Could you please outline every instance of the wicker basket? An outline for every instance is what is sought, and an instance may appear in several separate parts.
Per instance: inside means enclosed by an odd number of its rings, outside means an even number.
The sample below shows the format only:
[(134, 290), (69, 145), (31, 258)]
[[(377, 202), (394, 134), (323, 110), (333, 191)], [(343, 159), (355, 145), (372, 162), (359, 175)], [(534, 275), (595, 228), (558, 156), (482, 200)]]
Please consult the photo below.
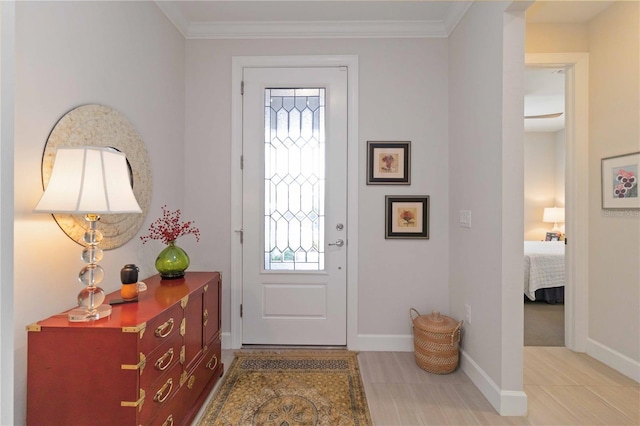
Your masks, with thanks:
[(428, 372), (438, 374), (444, 374), (449, 373), (455, 370), (458, 364), (459, 358), (459, 345), (463, 321), (457, 322), (453, 319), (435, 311), (430, 315), (422, 315), (415, 309), (411, 307), (410, 314), (413, 323), (415, 359), (418, 366)]

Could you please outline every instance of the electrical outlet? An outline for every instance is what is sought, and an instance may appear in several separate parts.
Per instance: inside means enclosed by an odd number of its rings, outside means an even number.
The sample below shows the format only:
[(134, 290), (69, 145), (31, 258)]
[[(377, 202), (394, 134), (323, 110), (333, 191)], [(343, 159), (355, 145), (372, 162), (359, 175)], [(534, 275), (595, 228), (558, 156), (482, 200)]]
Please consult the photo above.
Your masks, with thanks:
[(470, 305), (466, 304), (465, 305), (465, 321), (467, 324), (471, 324), (471, 309)]
[(465, 228), (471, 228), (471, 211), (464, 210), (460, 210), (460, 213), (459, 226)]

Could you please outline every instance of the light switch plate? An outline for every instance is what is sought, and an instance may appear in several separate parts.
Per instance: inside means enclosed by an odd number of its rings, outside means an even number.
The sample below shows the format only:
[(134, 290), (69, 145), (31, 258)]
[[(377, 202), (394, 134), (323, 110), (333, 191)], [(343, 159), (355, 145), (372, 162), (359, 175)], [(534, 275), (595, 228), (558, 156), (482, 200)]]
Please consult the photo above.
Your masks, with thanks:
[(464, 210), (460, 210), (460, 218), (459, 223), (460, 227), (469, 228), (471, 228), (471, 211)]

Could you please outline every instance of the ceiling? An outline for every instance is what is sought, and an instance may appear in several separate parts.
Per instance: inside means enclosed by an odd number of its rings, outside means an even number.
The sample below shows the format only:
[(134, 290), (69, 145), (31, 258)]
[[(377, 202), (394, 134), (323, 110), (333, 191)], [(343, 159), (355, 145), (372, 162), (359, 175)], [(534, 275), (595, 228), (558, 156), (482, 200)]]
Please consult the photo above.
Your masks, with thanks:
[(527, 11), (527, 23), (568, 23), (577, 24), (589, 22), (594, 17), (615, 2), (613, 1), (603, 1), (591, 0), (589, 1), (536, 1)]
[(225, 1), (155, 1), (187, 39), (210, 38), (290, 38), (385, 37), (447, 37), (472, 3), (468, 1), (426, 1), (306, 0), (229, 0)]
[(565, 73), (563, 69), (557, 68), (527, 68), (525, 71), (525, 89), (524, 116), (533, 116), (558, 113), (562, 113), (561, 116), (554, 118), (545, 118), (525, 119), (525, 132), (555, 132), (564, 129), (565, 123)]
[[(565, 74), (562, 69), (552, 68), (527, 68), (525, 75), (525, 116), (534, 115), (550, 114), (560, 112), (564, 113), (559, 117), (551, 118), (524, 119), (525, 132), (555, 132), (565, 128)], [(588, 22), (614, 2), (612, 1), (536, 1), (527, 11), (526, 19), (527, 23), (537, 24), (554, 23), (583, 24)]]
[[(361, 0), (225, 0), (169, 1), (160, 0), (155, 3), (187, 39), (292, 38), (319, 38), (448, 37), (471, 5), (472, 1), (386, 0), (371, 1)], [(564, 74), (552, 69), (527, 70), (525, 89), (525, 115), (532, 115), (564, 112)], [(527, 11), (527, 23), (566, 23), (577, 24), (586, 23), (609, 6), (614, 1), (536, 1)], [(525, 131), (556, 131), (564, 128), (564, 115), (554, 119), (525, 119)]]
[[(272, 38), (293, 37), (299, 38), (352, 36), (371, 37), (406, 36), (447, 37), (473, 2), (468, 1), (396, 0), (222, 0), (171, 1), (159, 0), (155, 2), (186, 38), (244, 38), (263, 36)], [(556, 1), (537, 1), (527, 10), (527, 23), (586, 23), (612, 3), (612, 1)]]

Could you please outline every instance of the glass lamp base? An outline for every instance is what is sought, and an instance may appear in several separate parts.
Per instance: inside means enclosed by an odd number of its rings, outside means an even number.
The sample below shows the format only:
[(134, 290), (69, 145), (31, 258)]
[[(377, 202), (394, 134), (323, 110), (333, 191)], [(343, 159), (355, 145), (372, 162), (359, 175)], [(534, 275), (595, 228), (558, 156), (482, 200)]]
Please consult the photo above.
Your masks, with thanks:
[(96, 311), (94, 315), (89, 315), (88, 309), (80, 308), (76, 308), (68, 312), (68, 320), (71, 322), (86, 322), (108, 317), (112, 313), (112, 309), (111, 305), (107, 304), (96, 307)]

